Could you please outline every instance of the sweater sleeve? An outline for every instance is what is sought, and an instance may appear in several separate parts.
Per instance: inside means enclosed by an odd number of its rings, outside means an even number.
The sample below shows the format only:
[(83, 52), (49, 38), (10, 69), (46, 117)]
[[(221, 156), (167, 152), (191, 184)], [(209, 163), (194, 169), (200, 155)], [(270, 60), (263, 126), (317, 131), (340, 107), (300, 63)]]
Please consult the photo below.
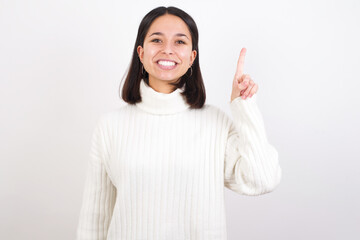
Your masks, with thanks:
[(257, 94), (255, 94), (250, 98), (244, 99), (237, 97), (230, 102), (230, 108), (233, 118), (230, 125), (226, 147), (224, 169), (224, 183), (227, 188), (240, 194), (254, 196), (264, 194), (273, 191), (280, 182), (282, 173), (279, 163), (277, 150), (268, 142), (263, 119), (256, 102)]
[(97, 124), (93, 132), (90, 151), (84, 190), (82, 204), (77, 231), (77, 240), (105, 240), (107, 236), (108, 231), (116, 198), (116, 189), (111, 180), (105, 168), (104, 161), (107, 156), (105, 145), (103, 117), (101, 117)]

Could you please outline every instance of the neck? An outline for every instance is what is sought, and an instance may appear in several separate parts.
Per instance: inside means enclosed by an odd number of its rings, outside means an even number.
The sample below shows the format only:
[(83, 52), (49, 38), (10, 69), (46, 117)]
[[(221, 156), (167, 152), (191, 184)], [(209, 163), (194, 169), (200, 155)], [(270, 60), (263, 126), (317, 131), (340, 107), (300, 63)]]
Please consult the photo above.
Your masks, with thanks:
[(159, 80), (155, 79), (150, 76), (149, 77), (149, 86), (157, 92), (162, 93), (168, 94), (176, 90), (176, 88), (172, 85), (169, 83), (174, 83), (177, 81), (167, 81)]
[(186, 99), (181, 93), (184, 91), (184, 87), (182, 88), (178, 88), (169, 93), (165, 93), (159, 92), (155, 90), (150, 86), (146, 83), (144, 79), (141, 79), (140, 88), (141, 102), (136, 103), (136, 106), (145, 111), (152, 114), (157, 114), (161, 115), (168, 114), (173, 114), (181, 112), (189, 108), (191, 106), (187, 104)]

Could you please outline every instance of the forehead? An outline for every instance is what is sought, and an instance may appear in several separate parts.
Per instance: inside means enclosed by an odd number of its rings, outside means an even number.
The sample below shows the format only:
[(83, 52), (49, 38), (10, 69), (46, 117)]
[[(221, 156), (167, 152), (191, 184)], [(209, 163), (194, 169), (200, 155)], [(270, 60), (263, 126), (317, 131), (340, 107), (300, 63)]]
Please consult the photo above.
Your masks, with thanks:
[(166, 14), (155, 19), (152, 23), (148, 31), (147, 37), (148, 36), (155, 32), (161, 32), (167, 35), (167, 34), (172, 35), (179, 33), (181, 33), (186, 34), (190, 39), (190, 32), (187, 25), (186, 24), (181, 18), (170, 14)]

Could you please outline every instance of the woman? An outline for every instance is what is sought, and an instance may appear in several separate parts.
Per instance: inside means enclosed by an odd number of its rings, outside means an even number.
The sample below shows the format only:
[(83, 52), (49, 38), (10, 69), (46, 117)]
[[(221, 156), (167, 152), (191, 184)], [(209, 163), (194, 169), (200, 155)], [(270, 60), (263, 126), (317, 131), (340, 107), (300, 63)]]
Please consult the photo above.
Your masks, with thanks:
[(140, 25), (128, 74), (123, 87), (122, 97), (128, 104), (119, 109), (103, 115), (94, 130), (83, 202), (77, 234), (77, 239), (135, 239), (139, 240), (212, 239), (223, 240), (227, 238), (224, 199), (224, 186), (240, 194), (253, 196), (271, 192), (279, 184), (281, 177), (281, 170), (276, 149), (268, 143), (262, 117), (256, 104), (256, 94), (258, 87), (249, 75), (243, 73), (245, 49), (241, 51), (237, 69), (233, 82), (230, 104), (233, 120), (217, 107), (205, 104), (205, 90), (199, 64), (198, 33), (194, 20), (185, 12), (175, 7), (159, 7), (149, 12), (143, 19)]

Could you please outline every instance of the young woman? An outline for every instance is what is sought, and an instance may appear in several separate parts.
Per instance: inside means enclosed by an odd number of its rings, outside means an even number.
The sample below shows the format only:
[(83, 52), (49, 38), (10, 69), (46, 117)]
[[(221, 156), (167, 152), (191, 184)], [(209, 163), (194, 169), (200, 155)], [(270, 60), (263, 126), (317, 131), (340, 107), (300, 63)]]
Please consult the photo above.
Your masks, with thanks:
[(229, 118), (223, 111), (216, 107), (205, 103), (205, 90), (199, 64), (198, 31), (194, 21), (186, 12), (174, 7), (159, 7), (149, 12), (143, 19), (140, 25), (128, 74), (123, 86), (122, 97), (128, 104), (101, 116), (93, 134), (87, 177), (77, 233), (77, 239), (140, 240), (210, 240), (223, 240), (227, 238), (224, 199), (224, 186), (240, 194), (253, 196), (271, 192), (280, 183), (281, 175), (277, 150), (268, 142), (262, 117), (256, 103), (256, 94), (258, 86), (244, 71), (245, 48), (241, 50), (229, 103), (233, 119)]

